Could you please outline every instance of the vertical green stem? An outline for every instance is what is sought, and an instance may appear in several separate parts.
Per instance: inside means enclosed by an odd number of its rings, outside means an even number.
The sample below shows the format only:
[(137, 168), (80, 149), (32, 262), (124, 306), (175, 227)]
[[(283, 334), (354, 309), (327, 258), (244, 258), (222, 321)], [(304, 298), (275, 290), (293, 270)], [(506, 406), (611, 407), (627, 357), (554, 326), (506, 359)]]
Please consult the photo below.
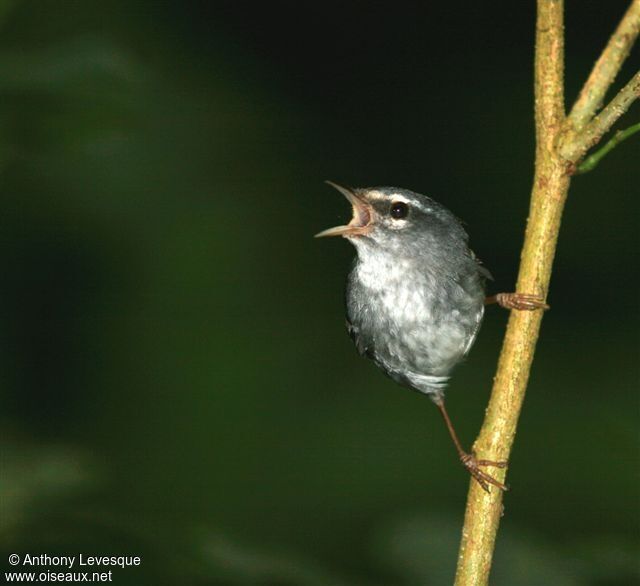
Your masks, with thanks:
[[(566, 163), (559, 156), (556, 146), (565, 121), (563, 90), (563, 0), (538, 0), (535, 70), (536, 166), (530, 209), (516, 291), (546, 296), (548, 290), (562, 213), (570, 181)], [(543, 313), (539, 311), (513, 311), (509, 320), (490, 401), (484, 422), (474, 448), (480, 459), (507, 460), (510, 454), (537, 341)], [(470, 484), (455, 584), (459, 586), (482, 585), (488, 582), (496, 536), (502, 511), (502, 493), (496, 489), (487, 494), (473, 480)], [(496, 478), (503, 480), (498, 471)]]
[[(640, 73), (636, 74), (598, 115), (594, 115), (640, 31), (640, 0), (633, 0), (617, 29), (591, 73), (569, 118), (564, 114), (564, 49), (563, 0), (538, 0), (536, 31), (535, 70), (536, 161), (530, 208), (517, 283), (517, 292), (547, 296), (562, 214), (570, 183), (570, 176), (590, 148), (596, 145), (613, 124), (640, 95)], [(540, 311), (514, 311), (510, 316), (489, 404), (483, 425), (473, 449), (480, 459), (499, 461), (509, 459), (543, 316)], [(488, 583), (496, 537), (502, 511), (502, 493), (495, 489), (488, 495), (475, 481), (471, 481), (468, 498), (455, 582), (457, 586), (481, 586)], [(495, 470), (495, 479), (503, 481), (506, 471)]]

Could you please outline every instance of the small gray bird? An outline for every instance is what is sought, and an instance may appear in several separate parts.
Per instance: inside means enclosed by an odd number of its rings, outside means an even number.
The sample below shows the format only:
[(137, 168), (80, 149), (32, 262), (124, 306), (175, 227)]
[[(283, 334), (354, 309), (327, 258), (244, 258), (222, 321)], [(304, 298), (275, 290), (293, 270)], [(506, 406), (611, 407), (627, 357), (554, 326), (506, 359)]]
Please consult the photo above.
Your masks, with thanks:
[(346, 299), (347, 329), (359, 353), (369, 358), (397, 383), (428, 395), (440, 410), (463, 465), (487, 492), (490, 484), (506, 491), (506, 486), (480, 468), (486, 466), (505, 467), (507, 463), (477, 459), (474, 454), (464, 451), (445, 408), (444, 392), (454, 366), (466, 356), (477, 336), (483, 316), (485, 304), (496, 303), (508, 309), (527, 310), (544, 309), (548, 307), (539, 296), (516, 293), (502, 293), (485, 298), (485, 281), (492, 276), (480, 263), (468, 246), (468, 236), (458, 219), (447, 209), (427, 196), (396, 187), (348, 188), (326, 181), (343, 194), (353, 207), (353, 217), (349, 224), (322, 231), (316, 237), (343, 236), (356, 247), (357, 256), (347, 281)]

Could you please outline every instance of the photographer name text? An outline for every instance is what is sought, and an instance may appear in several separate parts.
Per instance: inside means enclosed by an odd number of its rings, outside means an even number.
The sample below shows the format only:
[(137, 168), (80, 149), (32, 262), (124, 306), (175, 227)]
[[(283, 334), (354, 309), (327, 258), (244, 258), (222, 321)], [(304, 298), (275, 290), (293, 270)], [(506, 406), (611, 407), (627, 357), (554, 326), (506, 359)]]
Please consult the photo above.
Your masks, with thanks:
[(127, 567), (138, 566), (142, 563), (140, 556), (100, 556), (80, 554), (67, 556), (65, 555), (59, 556), (44, 554), (33, 555), (31, 554), (25, 554), (21, 560), (23, 566), (48, 566), (65, 567), (71, 569), (75, 567), (91, 567), (114, 566), (123, 568)]

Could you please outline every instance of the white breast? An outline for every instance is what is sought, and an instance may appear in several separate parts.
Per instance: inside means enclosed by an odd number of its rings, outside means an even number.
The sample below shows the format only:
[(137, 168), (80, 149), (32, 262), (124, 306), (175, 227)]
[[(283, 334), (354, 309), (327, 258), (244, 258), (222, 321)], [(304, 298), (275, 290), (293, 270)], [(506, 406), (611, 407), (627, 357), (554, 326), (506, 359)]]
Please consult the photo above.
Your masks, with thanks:
[(410, 261), (392, 258), (381, 254), (367, 255), (359, 251), (361, 260), (356, 269), (356, 277), (366, 290), (370, 291), (382, 305), (382, 311), (392, 321), (399, 323), (411, 323), (430, 319), (431, 304), (427, 292), (434, 288), (429, 286), (429, 281), (432, 277), (427, 274), (419, 274), (416, 278), (421, 282), (414, 282), (412, 287), (406, 287), (407, 274), (416, 274), (411, 270)]
[(415, 388), (434, 388), (439, 384), (444, 385), (450, 370), (465, 355), (473, 341), (482, 313), (482, 307), (475, 316), (462, 316), (453, 301), (460, 302), (467, 293), (448, 275), (430, 273), (428, 266), (423, 266), (418, 272), (410, 259), (397, 258), (390, 254), (380, 254), (380, 250), (371, 252), (362, 245), (358, 250), (360, 262), (356, 264), (353, 276), (357, 284), (356, 303), (352, 303), (350, 318), (367, 344), (374, 348), (378, 359), (390, 371), (401, 371)]

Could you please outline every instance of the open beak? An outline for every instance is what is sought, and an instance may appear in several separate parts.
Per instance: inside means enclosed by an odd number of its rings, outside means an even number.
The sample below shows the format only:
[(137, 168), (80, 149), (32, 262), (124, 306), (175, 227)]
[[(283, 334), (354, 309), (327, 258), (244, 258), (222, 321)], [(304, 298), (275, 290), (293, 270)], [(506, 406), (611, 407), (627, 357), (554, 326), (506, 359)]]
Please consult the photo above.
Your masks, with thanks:
[(314, 236), (317, 238), (323, 237), (338, 236), (348, 237), (366, 234), (369, 231), (372, 218), (371, 207), (367, 202), (352, 189), (343, 187), (337, 184), (327, 180), (326, 183), (330, 185), (343, 194), (352, 206), (353, 210), (353, 217), (349, 224), (330, 228), (320, 232)]

